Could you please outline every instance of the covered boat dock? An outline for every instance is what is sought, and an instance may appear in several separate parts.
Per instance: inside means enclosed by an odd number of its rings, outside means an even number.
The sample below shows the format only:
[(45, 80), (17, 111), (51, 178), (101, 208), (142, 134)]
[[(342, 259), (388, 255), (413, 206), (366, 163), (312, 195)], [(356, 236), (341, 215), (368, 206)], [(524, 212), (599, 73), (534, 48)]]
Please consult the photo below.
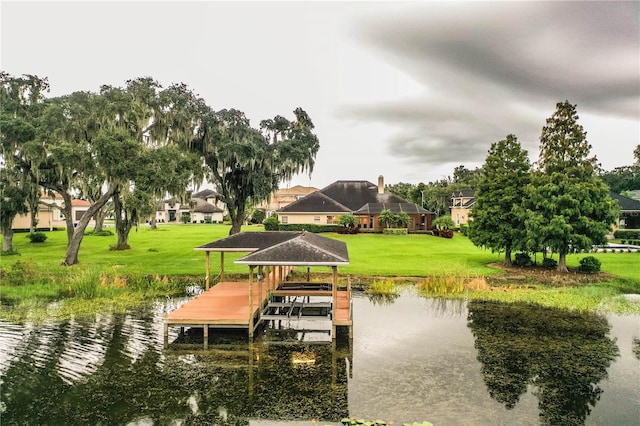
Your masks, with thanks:
[[(349, 334), (352, 338), (352, 307), (350, 282), (344, 288), (338, 289), (338, 266), (349, 264), (346, 243), (307, 232), (266, 231), (241, 233), (194, 248), (198, 251), (204, 251), (206, 255), (206, 268), (205, 291), (177, 309), (165, 315), (164, 324), (165, 347), (168, 345), (168, 329), (173, 326), (203, 328), (205, 348), (207, 348), (209, 328), (246, 328), (250, 339), (254, 337), (255, 330), (266, 321), (297, 320), (331, 321), (331, 335), (334, 340), (338, 326), (348, 327)], [(224, 273), (224, 255), (228, 252), (249, 252), (234, 263), (249, 266), (248, 281), (226, 281)], [(220, 252), (220, 281), (211, 287), (210, 258), (211, 252)], [(311, 281), (309, 271), (313, 267), (331, 268), (330, 279), (320, 282)], [(307, 267), (306, 281), (288, 281), (290, 272), (297, 267)]]

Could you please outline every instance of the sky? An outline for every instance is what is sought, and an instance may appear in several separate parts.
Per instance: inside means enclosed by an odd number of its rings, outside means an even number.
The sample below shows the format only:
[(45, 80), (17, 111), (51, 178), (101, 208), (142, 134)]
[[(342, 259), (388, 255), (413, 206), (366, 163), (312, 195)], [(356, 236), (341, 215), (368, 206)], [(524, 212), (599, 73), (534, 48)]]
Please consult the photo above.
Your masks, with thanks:
[(300, 185), (322, 188), (337, 180), (366, 180), (375, 183), (381, 174), (387, 184), (430, 182), (450, 176), (459, 164), (471, 169), (482, 166), (491, 144), (514, 133), (533, 163), (538, 157), (540, 133), (558, 103), (567, 100), (576, 106), (593, 153), (606, 171), (633, 163), (633, 150), (640, 142), (640, 2), (430, 2), (301, 2), (222, 2), (4, 1), (0, 3), (1, 32), (0, 69), (13, 75), (32, 74), (48, 78), (52, 97), (79, 91), (98, 91), (103, 83), (122, 87), (128, 79), (151, 76), (165, 86), (183, 81), (214, 109), (233, 108), (243, 111), (257, 129), (261, 120), (279, 115), (292, 119), (295, 108), (302, 107), (312, 119), (321, 145), (312, 175), (298, 175), (280, 187)]

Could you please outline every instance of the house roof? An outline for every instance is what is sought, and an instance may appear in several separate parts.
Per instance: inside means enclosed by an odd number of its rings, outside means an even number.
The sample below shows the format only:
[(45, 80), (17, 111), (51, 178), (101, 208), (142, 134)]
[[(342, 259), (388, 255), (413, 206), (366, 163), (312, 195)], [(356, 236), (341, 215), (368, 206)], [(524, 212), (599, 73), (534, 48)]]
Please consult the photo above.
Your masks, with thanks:
[(213, 190), (209, 189), (205, 189), (196, 193), (192, 194), (192, 198), (205, 199), (210, 198), (214, 198), (218, 196), (217, 192)]
[(346, 243), (307, 232), (302, 232), (293, 238), (288, 239), (282, 242), (247, 255), (242, 258), (235, 261), (236, 264), (257, 265), (280, 265), (303, 266), (330, 266), (345, 265), (349, 264), (349, 260)]
[(475, 190), (471, 190), (467, 189), (466, 190), (454, 191), (452, 194), (452, 198), (471, 198), (475, 196)]
[(193, 212), (206, 213), (219, 213), (224, 211), (216, 206), (200, 198), (194, 198), (195, 206), (193, 208)]
[(251, 253), (235, 261), (238, 264), (256, 265), (327, 266), (347, 265), (349, 261), (346, 243), (303, 231), (299, 232), (279, 231), (265, 231), (263, 232), (244, 232), (197, 247), (194, 250), (209, 251), (250, 251)]
[(640, 201), (612, 192), (608, 193), (612, 199), (617, 200), (622, 212), (623, 211), (640, 211)]
[(276, 193), (279, 195), (295, 195), (306, 194), (304, 195), (318, 191), (318, 189), (314, 187), (307, 187), (299, 185), (296, 185), (290, 188), (285, 188), (279, 189)]
[[(404, 211), (414, 213), (430, 213), (416, 205), (409, 203), (400, 196), (388, 192), (378, 193), (378, 186), (368, 181), (354, 181), (342, 180), (333, 183), (326, 187), (308, 195), (278, 210), (278, 213), (301, 213), (324, 212), (344, 213), (357, 212), (363, 209), (368, 209), (366, 205), (386, 205), (398, 211)], [(370, 206), (369, 210), (375, 208)]]

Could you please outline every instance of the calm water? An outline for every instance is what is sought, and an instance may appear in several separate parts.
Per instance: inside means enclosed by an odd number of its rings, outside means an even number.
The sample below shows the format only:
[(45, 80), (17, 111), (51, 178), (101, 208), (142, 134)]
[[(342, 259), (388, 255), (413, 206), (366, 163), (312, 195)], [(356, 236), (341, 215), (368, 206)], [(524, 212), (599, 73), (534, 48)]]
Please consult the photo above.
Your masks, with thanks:
[(317, 418), (324, 424), (350, 416), (400, 423), (427, 420), (437, 425), (636, 425), (640, 424), (640, 316), (579, 314), (523, 305), (451, 301), (420, 298), (410, 289), (392, 302), (375, 302), (360, 294), (354, 298), (354, 342), (325, 343), (327, 333), (306, 333), (305, 342), (294, 344), (281, 341), (302, 336), (296, 332), (267, 332), (251, 346), (238, 334), (217, 334), (207, 352), (182, 342), (203, 343), (197, 333), (178, 336), (178, 329), (170, 332), (171, 349), (163, 350), (162, 319), (165, 312), (175, 309), (182, 300), (161, 301), (125, 315), (102, 314), (89, 321), (75, 321), (34, 326), (0, 322), (1, 425), (85, 424), (90, 425), (224, 425), (311, 424)]

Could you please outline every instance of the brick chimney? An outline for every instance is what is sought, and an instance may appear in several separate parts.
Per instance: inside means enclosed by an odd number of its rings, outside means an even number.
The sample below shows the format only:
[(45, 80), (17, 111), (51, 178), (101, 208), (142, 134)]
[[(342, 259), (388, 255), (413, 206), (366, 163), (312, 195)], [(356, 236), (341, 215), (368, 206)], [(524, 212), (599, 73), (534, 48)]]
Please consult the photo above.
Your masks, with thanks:
[(378, 194), (384, 194), (384, 178), (381, 174), (378, 178)]

